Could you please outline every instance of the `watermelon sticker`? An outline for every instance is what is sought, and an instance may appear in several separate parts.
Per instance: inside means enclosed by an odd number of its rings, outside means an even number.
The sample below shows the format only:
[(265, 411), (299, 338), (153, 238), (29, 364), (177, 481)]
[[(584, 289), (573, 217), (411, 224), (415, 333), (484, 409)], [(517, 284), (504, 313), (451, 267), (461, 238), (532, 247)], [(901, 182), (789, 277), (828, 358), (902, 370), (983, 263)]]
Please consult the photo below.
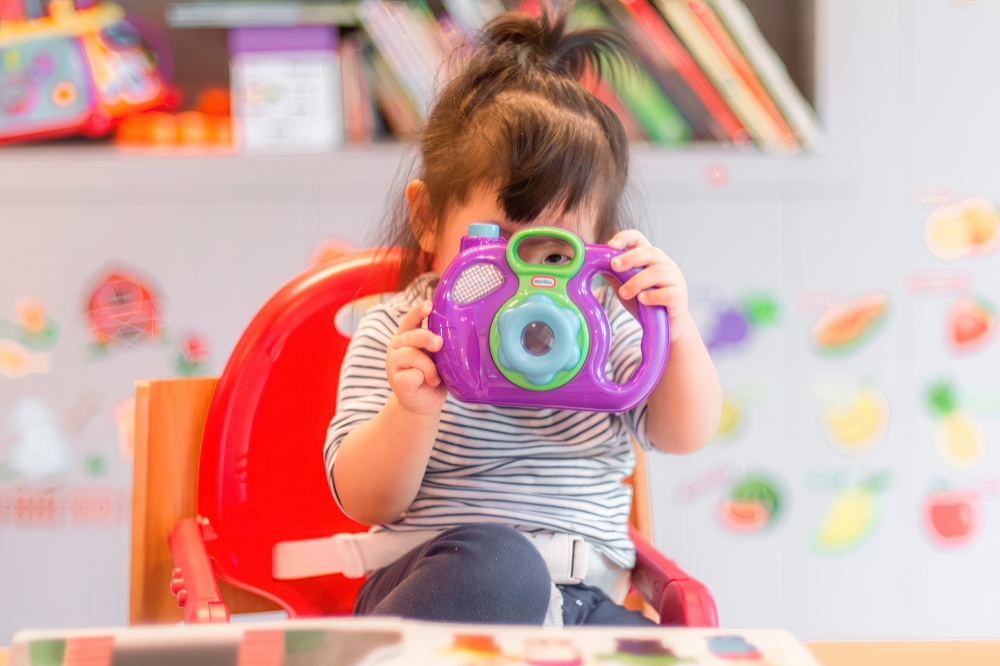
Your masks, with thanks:
[(719, 517), (723, 524), (732, 531), (747, 533), (759, 531), (770, 524), (780, 515), (782, 508), (781, 495), (775, 482), (761, 475), (749, 474), (738, 480), (730, 493), (721, 503)]

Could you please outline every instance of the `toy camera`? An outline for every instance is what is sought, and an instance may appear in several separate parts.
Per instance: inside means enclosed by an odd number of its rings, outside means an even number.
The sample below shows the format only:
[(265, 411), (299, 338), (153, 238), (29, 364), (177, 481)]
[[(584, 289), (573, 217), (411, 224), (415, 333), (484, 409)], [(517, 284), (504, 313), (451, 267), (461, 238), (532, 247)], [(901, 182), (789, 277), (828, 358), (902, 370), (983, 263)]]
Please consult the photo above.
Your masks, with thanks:
[[(79, 9), (69, 0), (54, 0), (48, 3), (48, 16), (29, 16), (16, 20), (7, 17), (0, 24), (0, 143), (29, 139), (79, 134), (94, 137), (105, 135), (127, 114), (167, 106), (172, 102), (173, 95), (144, 49), (138, 32), (125, 18), (124, 11), (117, 5), (106, 3)], [(169, 58), (164, 52), (160, 59), (165, 61)]]
[[(576, 235), (561, 228), (537, 227), (520, 231), (507, 241), (499, 237), (499, 227), (494, 224), (473, 224), (462, 240), (460, 253), (443, 274), (434, 295), (428, 328), (443, 337), (443, 347), (433, 355), (442, 382), (455, 397), (466, 402), (611, 412), (629, 410), (647, 397), (662, 374), (669, 347), (668, 317), (665, 307), (637, 305), (638, 320), (643, 329), (641, 361), (633, 376), (624, 384), (613, 383), (606, 374), (611, 330), (605, 313), (591, 289), (592, 280), (598, 273), (607, 273), (624, 282), (639, 270), (620, 272), (611, 268), (610, 260), (622, 252), (602, 245), (587, 245)], [(548, 239), (572, 249), (572, 257), (559, 265), (524, 261), (518, 251), (522, 243)]]

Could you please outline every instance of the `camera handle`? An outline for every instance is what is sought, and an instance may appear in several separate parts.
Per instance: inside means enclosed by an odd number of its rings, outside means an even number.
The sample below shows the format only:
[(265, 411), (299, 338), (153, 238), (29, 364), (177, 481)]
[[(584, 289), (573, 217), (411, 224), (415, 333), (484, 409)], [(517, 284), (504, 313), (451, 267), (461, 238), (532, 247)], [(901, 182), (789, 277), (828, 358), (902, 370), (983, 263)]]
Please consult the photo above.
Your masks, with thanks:
[[(598, 383), (599, 389), (617, 401), (627, 404), (637, 404), (647, 397), (659, 380), (667, 360), (669, 348), (669, 319), (666, 307), (645, 305), (636, 300), (637, 320), (643, 331), (640, 347), (641, 360), (632, 377), (623, 384), (617, 384), (605, 375), (603, 363), (595, 363), (592, 371), (600, 375)], [(601, 309), (590, 289), (591, 280), (599, 273), (607, 273), (623, 283), (642, 270), (636, 267), (622, 272), (612, 268), (611, 260), (624, 252), (601, 245), (587, 245), (584, 264), (574, 281), (578, 293), (585, 295), (594, 303), (590, 306)], [(610, 346), (610, 331), (605, 335), (592, 336), (592, 353), (596, 359), (607, 359)]]

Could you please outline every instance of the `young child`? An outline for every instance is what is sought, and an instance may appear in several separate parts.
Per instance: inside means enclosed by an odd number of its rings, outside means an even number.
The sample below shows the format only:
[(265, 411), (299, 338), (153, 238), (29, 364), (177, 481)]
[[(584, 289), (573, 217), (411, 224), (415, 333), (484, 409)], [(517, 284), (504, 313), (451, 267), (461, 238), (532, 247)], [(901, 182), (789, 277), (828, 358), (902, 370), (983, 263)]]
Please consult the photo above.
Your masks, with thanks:
[[(402, 293), (366, 314), (353, 337), (343, 365), (337, 406), (324, 451), (328, 474), (337, 503), (354, 519), (372, 526), (387, 565), (370, 573), (358, 597), (355, 614), (400, 616), (428, 620), (521, 624), (645, 624), (647, 618), (620, 606), (635, 555), (627, 530), (632, 488), (622, 482), (635, 465), (632, 437), (644, 448), (682, 454), (696, 450), (710, 440), (719, 419), (721, 397), (717, 374), (688, 310), (686, 283), (677, 265), (636, 230), (621, 230), (630, 149), (620, 120), (578, 82), (576, 77), (622, 47), (616, 34), (598, 30), (566, 32), (566, 14), (538, 19), (515, 13), (500, 16), (485, 28), (484, 43), (441, 92), (421, 136), (421, 175), (405, 187), (406, 212), (387, 244), (404, 248)], [(642, 269), (615, 292), (607, 287), (602, 299), (611, 327), (610, 367), (615, 381), (624, 382), (638, 364), (641, 329), (618, 299), (668, 307), (671, 333), (669, 363), (647, 402), (624, 414), (499, 407), (459, 403), (444, 390), (430, 354), (441, 347), (441, 339), (423, 327), (438, 272), (454, 260), (470, 222), (496, 221), (505, 237), (536, 224), (573, 230), (589, 243), (603, 243), (627, 251), (614, 261), (615, 270)], [(560, 263), (567, 259), (551, 248), (541, 261)]]

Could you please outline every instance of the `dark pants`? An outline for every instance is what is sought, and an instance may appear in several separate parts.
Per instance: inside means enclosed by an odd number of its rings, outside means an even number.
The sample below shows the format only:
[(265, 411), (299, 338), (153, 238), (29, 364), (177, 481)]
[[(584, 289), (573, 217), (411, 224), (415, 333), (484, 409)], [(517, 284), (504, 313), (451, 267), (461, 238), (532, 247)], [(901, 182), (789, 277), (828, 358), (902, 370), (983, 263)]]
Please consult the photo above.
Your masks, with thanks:
[[(551, 592), (551, 579), (544, 560), (528, 539), (512, 528), (498, 524), (470, 524), (449, 529), (411, 551), (392, 564), (370, 575), (359, 592), (355, 609), (355, 615), (393, 616), (432, 621), (530, 625), (541, 625), (545, 617)], [(600, 589), (584, 585), (559, 585), (564, 601), (563, 617), (565, 625), (653, 625), (641, 613), (630, 611), (611, 601)]]

